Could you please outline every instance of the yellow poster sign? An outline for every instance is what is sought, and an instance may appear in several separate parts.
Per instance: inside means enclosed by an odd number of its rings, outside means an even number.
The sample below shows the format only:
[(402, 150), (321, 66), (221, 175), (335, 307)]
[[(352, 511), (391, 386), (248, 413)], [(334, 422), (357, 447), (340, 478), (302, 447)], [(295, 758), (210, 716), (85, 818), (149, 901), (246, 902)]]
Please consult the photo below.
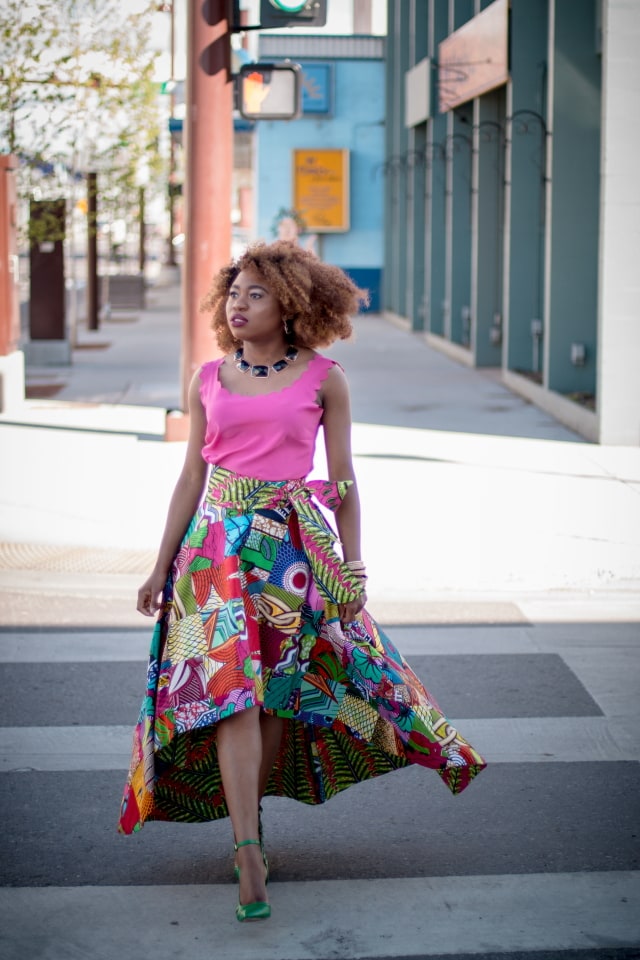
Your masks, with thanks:
[(321, 232), (340, 232), (349, 230), (349, 211), (350, 203), (349, 180), (349, 149), (294, 149), (293, 154), (293, 207), (303, 217), (308, 231)]

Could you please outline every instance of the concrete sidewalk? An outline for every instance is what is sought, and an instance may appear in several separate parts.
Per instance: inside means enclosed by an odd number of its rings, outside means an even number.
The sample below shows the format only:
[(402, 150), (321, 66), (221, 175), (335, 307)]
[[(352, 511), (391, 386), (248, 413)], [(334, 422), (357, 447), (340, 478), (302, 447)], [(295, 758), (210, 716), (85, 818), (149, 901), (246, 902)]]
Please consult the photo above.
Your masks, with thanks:
[[(345, 366), (352, 386), (354, 424), (353, 441), (364, 513), (364, 552), (370, 571), (370, 603), (398, 622), (434, 613), (446, 621), (452, 602), (492, 608), (494, 619), (514, 618), (513, 597), (588, 605), (590, 617), (600, 602), (614, 618), (640, 617), (640, 449), (590, 445), (501, 385), (494, 373), (469, 369), (432, 350), (421, 337), (396, 328), (369, 314), (356, 320), (356, 343), (338, 343), (329, 352)], [(47, 611), (61, 590), (72, 589), (80, 611), (85, 603), (97, 614), (103, 601), (119, 624), (141, 623), (136, 613), (117, 614), (124, 595), (131, 610), (131, 590), (152, 562), (168, 503), (184, 454), (184, 445), (162, 443), (166, 410), (179, 407), (180, 305), (179, 275), (165, 272), (150, 291), (147, 310), (112, 316), (96, 333), (81, 329), (71, 368), (29, 369), (28, 386), (48, 398), (26, 400), (24, 407), (0, 417), (0, 431), (5, 469), (0, 486), (0, 582), (18, 606), (4, 605), (8, 622), (20, 622), (48, 592)], [(382, 537), (376, 518), (382, 509), (390, 518), (388, 534)], [(315, 472), (325, 473), (320, 451)]]
[[(179, 369), (181, 288), (178, 268), (166, 267), (148, 288), (146, 310), (116, 310), (94, 331), (88, 330), (84, 321), (78, 327), (72, 365), (68, 367), (28, 367), (27, 372), (27, 394), (32, 396), (21, 413), (14, 412), (5, 419), (61, 426), (76, 426), (114, 431), (141, 432), (148, 426), (152, 435), (162, 433), (165, 409), (180, 407)], [(129, 406), (140, 408), (132, 419)]]

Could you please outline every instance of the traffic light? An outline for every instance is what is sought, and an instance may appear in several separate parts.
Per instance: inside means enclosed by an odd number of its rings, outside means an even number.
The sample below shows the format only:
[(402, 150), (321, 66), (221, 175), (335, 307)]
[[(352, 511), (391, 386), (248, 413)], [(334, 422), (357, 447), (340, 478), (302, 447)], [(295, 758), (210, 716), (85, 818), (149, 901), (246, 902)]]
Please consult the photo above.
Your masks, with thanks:
[(327, 17), (327, 0), (261, 0), (260, 9), (260, 24), (262, 28), (267, 29), (287, 27), (316, 27), (325, 26)]
[(285, 62), (283, 63), (256, 63), (243, 65), (238, 75), (238, 108), (241, 115), (250, 120), (289, 120), (300, 116), (302, 89), (301, 76), (302, 72), (299, 64)]

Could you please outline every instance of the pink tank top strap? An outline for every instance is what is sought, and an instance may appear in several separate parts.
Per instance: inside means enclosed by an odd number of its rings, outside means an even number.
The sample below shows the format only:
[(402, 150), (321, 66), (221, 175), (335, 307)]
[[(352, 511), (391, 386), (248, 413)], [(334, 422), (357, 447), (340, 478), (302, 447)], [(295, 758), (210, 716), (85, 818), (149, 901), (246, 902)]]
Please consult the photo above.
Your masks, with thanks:
[(336, 361), (317, 353), (309, 362), (306, 370), (290, 385), (289, 390), (293, 391), (314, 393), (318, 391), (323, 383), (332, 367), (338, 365)]

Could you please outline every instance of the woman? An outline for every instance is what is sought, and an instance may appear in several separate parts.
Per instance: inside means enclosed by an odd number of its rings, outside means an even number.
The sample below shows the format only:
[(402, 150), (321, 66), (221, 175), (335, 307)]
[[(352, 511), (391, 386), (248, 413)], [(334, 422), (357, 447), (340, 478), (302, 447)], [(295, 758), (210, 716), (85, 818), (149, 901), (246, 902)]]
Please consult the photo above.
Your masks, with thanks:
[[(366, 571), (360, 552), (360, 509), (351, 456), (349, 391), (342, 367), (314, 350), (352, 333), (351, 318), (364, 295), (343, 272), (290, 243), (256, 244), (218, 274), (202, 306), (213, 313), (213, 329), (225, 356), (200, 367), (189, 390), (190, 433), (185, 462), (174, 493), (154, 570), (139, 590), (137, 610), (151, 617), (160, 611), (152, 642), (147, 693), (135, 733), (131, 767), (122, 807), (120, 831), (131, 834), (147, 820), (205, 821), (230, 816), (234, 831), (239, 921), (269, 917), (266, 887), (268, 872), (258, 805), (265, 794), (288, 796), (307, 803), (320, 803), (352, 784), (413, 763), (434, 767), (454, 793), (461, 791), (485, 762), (448, 723), (429, 694), (365, 610)], [(308, 481), (319, 425), (323, 425), (329, 481)], [(335, 511), (342, 558), (334, 550), (335, 537), (317, 503)]]

